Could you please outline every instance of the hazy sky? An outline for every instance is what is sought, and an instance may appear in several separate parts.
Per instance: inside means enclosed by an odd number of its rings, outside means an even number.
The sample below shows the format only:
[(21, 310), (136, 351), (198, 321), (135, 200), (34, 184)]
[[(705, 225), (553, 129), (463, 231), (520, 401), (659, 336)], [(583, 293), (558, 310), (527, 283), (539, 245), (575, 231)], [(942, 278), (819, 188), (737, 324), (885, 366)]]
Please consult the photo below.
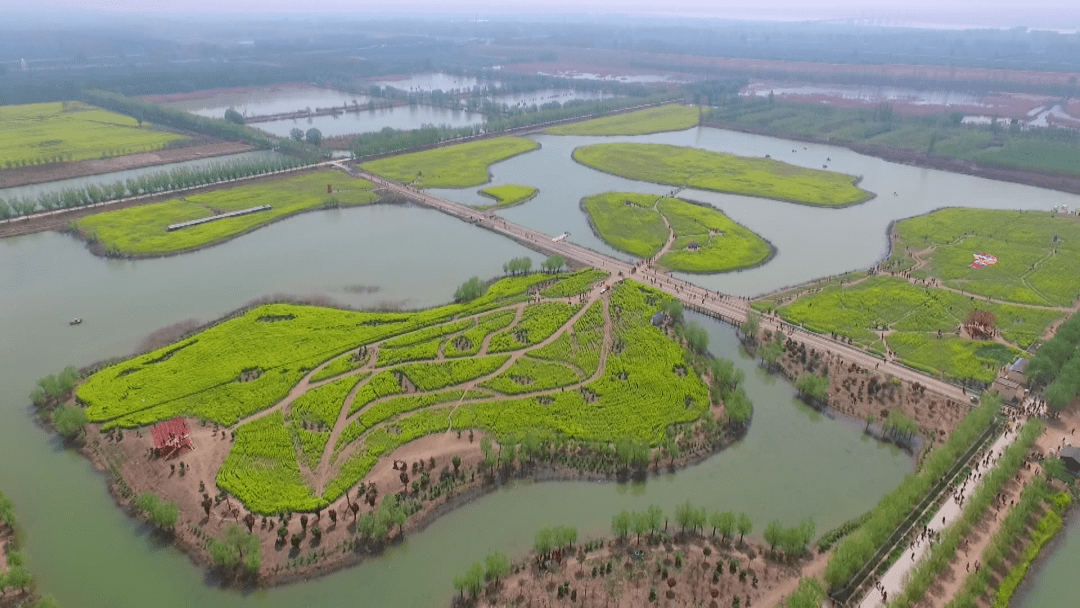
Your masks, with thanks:
[(2, 0), (10, 9), (40, 11), (54, 19), (63, 19), (65, 14), (54, 9), (89, 10), (116, 13), (306, 13), (410, 13), (422, 16), (456, 14), (466, 17), (513, 13), (550, 16), (554, 13), (580, 13), (660, 14), (678, 16), (784, 20), (853, 19), (871, 20), (888, 25), (937, 24), (958, 26), (985, 25), (1003, 26), (1020, 25), (1073, 29), (1080, 26), (1080, 9), (1076, 0), (1043, 0), (1028, 8), (1011, 0), (869, 0), (739, 0), (583, 0), (373, 0), (321, 0), (317, 2), (299, 2), (289, 0)]

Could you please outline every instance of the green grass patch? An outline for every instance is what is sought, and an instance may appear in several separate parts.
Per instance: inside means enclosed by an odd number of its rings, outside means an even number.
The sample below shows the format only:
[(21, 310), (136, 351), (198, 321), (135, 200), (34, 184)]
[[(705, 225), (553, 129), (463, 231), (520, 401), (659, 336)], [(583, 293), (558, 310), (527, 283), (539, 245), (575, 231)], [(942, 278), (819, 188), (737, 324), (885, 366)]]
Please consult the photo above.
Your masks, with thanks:
[(699, 111), (697, 107), (672, 104), (642, 110), (549, 128), (546, 132), (557, 135), (605, 136), (612, 135), (641, 135), (669, 131), (684, 130), (698, 125)]
[(497, 353), (517, 350), (540, 343), (552, 335), (570, 319), (579, 307), (574, 305), (557, 302), (543, 302), (526, 308), (519, 322), (511, 328), (498, 333), (493, 336), (489, 345), (488, 353)]
[(528, 139), (515, 137), (500, 137), (394, 156), (365, 163), (360, 168), (397, 182), (414, 183), (425, 188), (461, 188), (480, 185), (488, 182), (490, 165), (539, 148), (539, 143)]
[(486, 315), (478, 320), (476, 327), (466, 331), (456, 338), (448, 340), (444, 352), (445, 357), (459, 357), (473, 355), (479, 352), (484, 340), (487, 336), (508, 326), (512, 323), (516, 315), (514, 310), (503, 310)]
[[(1048, 325), (1063, 316), (1058, 311), (1016, 305), (981, 302), (948, 290), (920, 287), (899, 278), (876, 276), (854, 285), (831, 285), (777, 309), (783, 319), (818, 333), (846, 336), (866, 349), (881, 341), (878, 332), (885, 327), (895, 331), (886, 338), (889, 345), (906, 364), (934, 374), (956, 379), (970, 378), (990, 382), (996, 376), (996, 368), (1013, 360), (1020, 354), (1018, 348), (1027, 348), (1042, 334)], [(961, 339), (955, 334), (973, 309), (987, 310), (995, 315), (1001, 336), (1013, 344), (1015, 348), (994, 342)]]
[[(920, 251), (933, 248), (932, 253), (920, 255), (929, 262), (928, 266), (916, 272), (917, 276), (938, 278), (947, 286), (973, 294), (1008, 301), (1041, 306), (1069, 306), (1080, 297), (1080, 288), (1075, 279), (1080, 273), (1080, 220), (1072, 216), (1041, 212), (949, 208), (899, 222), (893, 229), (899, 238), (890, 261), (899, 268), (909, 268), (913, 262), (906, 250)], [(975, 252), (997, 256), (998, 264), (979, 268), (971, 268)]]
[(516, 395), (568, 386), (578, 383), (582, 380), (573, 370), (559, 362), (538, 360), (527, 357), (521, 357), (511, 367), (501, 374), (481, 384), (481, 386), (492, 389), (506, 395)]
[(308, 391), (296, 399), (291, 405), (293, 418), (304, 423), (313, 424), (327, 428), (333, 428), (349, 392), (361, 381), (366, 377), (363, 376), (342, 378)]
[(311, 382), (318, 382), (326, 379), (335, 377), (363, 366), (367, 361), (367, 357), (358, 357), (354, 351), (333, 360), (317, 373), (311, 377)]
[[(370, 182), (350, 177), (340, 172), (327, 170), (193, 195), (184, 198), (100, 213), (77, 220), (74, 227), (85, 237), (97, 242), (109, 252), (143, 255), (166, 254), (192, 250), (226, 240), (290, 215), (330, 205), (362, 205), (376, 202), (377, 197)], [(167, 226), (181, 222), (213, 216), (218, 212), (229, 212), (260, 206), (271, 205), (270, 210), (215, 221), (169, 232)], [(334, 195), (325, 193), (328, 183), (335, 191)]]
[(140, 126), (134, 118), (110, 112), (78, 102), (52, 102), (0, 107), (0, 132), (4, 132), (4, 143), (0, 150), (0, 168), (9, 169), (15, 167), (65, 161), (77, 161), (133, 154), (158, 150), (175, 141), (187, 139), (180, 135), (155, 129), (149, 125)]
[(855, 177), (830, 171), (806, 169), (771, 159), (743, 157), (685, 147), (657, 144), (615, 143), (590, 145), (573, 150), (573, 159), (596, 170), (631, 179), (669, 185), (760, 197), (816, 206), (839, 207), (860, 203), (872, 198), (872, 194), (857, 187)]
[(609, 273), (596, 269), (590, 268), (573, 273), (559, 279), (552, 285), (541, 291), (542, 296), (550, 298), (568, 298), (588, 292), (594, 284), (607, 277)]
[(606, 193), (585, 198), (581, 205), (599, 236), (613, 247), (643, 258), (651, 258), (661, 251), (671, 235), (675, 237), (671, 247), (658, 262), (671, 270), (696, 273), (716, 273), (754, 266), (763, 262), (771, 255), (771, 247), (764, 239), (712, 207), (671, 198), (629, 193)]
[(487, 210), (503, 208), (514, 206), (528, 201), (535, 197), (538, 191), (536, 188), (518, 185), (503, 185), (486, 188), (479, 191), (481, 195), (494, 199), (496, 204), (479, 206), (477, 208), (483, 210)]

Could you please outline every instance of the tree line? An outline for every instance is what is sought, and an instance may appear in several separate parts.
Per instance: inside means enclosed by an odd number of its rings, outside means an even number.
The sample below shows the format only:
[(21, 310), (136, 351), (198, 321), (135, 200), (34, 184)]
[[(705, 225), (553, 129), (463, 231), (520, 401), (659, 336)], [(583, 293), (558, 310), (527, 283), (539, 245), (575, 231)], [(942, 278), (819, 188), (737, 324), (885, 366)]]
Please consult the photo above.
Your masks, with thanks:
[(1060, 326), (1053, 339), (1042, 345), (1032, 358), (1025, 373), (1036, 387), (1045, 386), (1043, 394), (1047, 405), (1052, 411), (1059, 411), (1071, 403), (1080, 393), (1080, 314), (1074, 314)]
[(271, 158), (223, 161), (199, 168), (179, 167), (166, 171), (146, 174), (109, 184), (95, 185), (42, 193), (36, 199), (28, 197), (6, 200), (0, 199), (0, 220), (27, 216), (42, 211), (76, 208), (136, 196), (162, 193), (170, 191), (207, 185), (295, 168), (305, 164), (301, 159), (289, 156), (275, 156)]

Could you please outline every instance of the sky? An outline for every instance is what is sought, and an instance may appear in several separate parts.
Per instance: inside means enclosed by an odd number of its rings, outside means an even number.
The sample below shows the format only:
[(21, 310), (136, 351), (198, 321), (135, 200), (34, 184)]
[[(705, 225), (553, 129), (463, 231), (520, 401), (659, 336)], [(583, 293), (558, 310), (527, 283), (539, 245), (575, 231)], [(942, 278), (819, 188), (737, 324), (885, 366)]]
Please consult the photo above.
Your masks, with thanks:
[(551, 16), (555, 13), (587, 14), (600, 15), (608, 13), (796, 21), (809, 20), (860, 20), (886, 25), (1006, 26), (1023, 25), (1037, 27), (1080, 28), (1080, 4), (1073, 0), (1041, 0), (1033, 11), (1012, 0), (951, 0), (945, 4), (937, 0), (777, 0), (664, 0), (507, 0), (322, 0), (308, 4), (291, 0), (59, 0), (2, 0), (8, 9), (39, 11), (56, 16), (71, 15), (78, 11), (101, 11), (114, 14), (161, 13), (185, 14), (290, 13), (316, 14), (323, 13), (405, 13), (422, 17), (452, 14), (468, 17), (521, 14)]

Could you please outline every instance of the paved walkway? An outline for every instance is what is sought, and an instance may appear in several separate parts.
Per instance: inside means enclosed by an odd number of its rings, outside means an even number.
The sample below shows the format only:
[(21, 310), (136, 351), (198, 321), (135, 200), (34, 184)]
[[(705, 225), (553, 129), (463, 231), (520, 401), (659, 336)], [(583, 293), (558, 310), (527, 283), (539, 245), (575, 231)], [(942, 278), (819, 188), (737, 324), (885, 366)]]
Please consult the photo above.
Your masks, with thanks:
[(991, 447), (989, 465), (979, 465), (960, 486), (955, 495), (951, 496), (933, 516), (927, 527), (931, 532), (929, 537), (922, 534), (910, 545), (901, 556), (870, 591), (860, 604), (860, 608), (883, 608), (886, 604), (883, 593), (894, 599), (899, 596), (906, 584), (913, 569), (929, 552), (933, 545), (933, 537), (959, 519), (963, 509), (963, 503), (979, 487), (985, 474), (994, 468), (1002, 453), (1017, 437), (1018, 431), (1012, 430), (999, 437)]

